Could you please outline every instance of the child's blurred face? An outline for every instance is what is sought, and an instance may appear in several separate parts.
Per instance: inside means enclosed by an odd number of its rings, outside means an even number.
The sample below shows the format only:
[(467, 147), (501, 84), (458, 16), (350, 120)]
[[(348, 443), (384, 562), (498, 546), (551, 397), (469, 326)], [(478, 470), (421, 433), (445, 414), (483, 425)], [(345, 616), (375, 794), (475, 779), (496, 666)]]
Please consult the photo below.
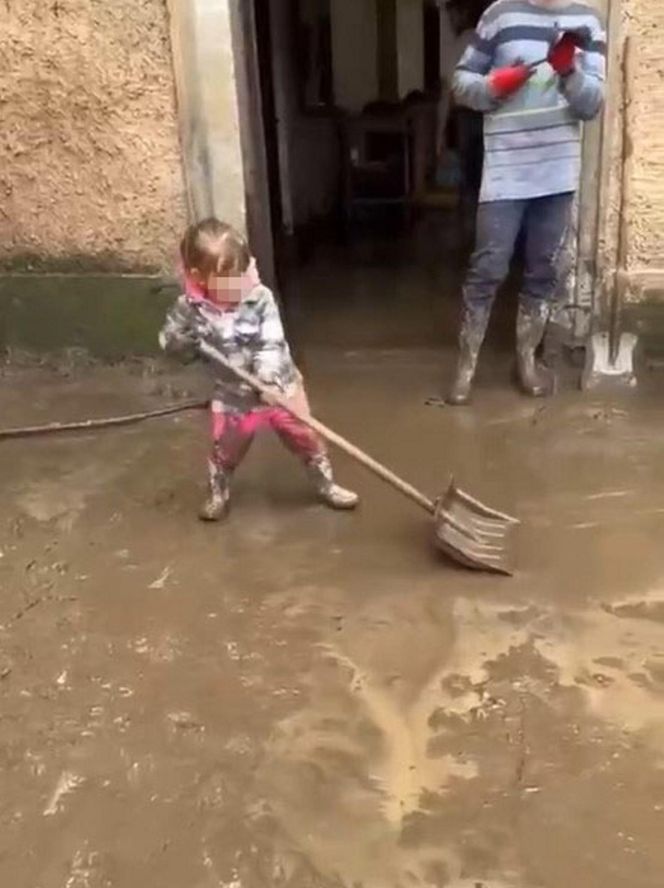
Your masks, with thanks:
[(192, 269), (190, 273), (196, 284), (206, 291), (209, 299), (216, 304), (224, 307), (232, 308), (238, 305), (242, 298), (242, 276), (238, 274), (226, 274), (212, 273), (206, 274), (196, 269)]

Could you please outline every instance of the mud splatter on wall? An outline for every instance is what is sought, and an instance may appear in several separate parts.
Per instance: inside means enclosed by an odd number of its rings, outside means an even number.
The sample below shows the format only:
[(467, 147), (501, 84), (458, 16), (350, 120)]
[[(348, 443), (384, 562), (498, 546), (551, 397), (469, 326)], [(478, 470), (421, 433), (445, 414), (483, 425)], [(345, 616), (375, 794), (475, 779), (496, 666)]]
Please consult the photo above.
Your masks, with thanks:
[(170, 266), (175, 243), (185, 220), (185, 201), (165, 0), (2, 0), (0, 99), (3, 132), (0, 141), (0, 264), (25, 266), (38, 259), (41, 264), (66, 268), (150, 269)]

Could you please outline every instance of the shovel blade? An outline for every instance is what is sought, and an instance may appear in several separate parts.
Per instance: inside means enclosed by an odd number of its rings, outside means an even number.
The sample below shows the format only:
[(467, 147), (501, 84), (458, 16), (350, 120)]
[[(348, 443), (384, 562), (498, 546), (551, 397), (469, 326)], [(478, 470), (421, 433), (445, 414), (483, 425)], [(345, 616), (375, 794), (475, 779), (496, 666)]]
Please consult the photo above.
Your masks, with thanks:
[(434, 518), (435, 532), (435, 542), (438, 549), (457, 562), (468, 568), (509, 576), (513, 574), (514, 554), (514, 538), (519, 522), (516, 518), (487, 506), (461, 490), (452, 481), (446, 493), (438, 499)]

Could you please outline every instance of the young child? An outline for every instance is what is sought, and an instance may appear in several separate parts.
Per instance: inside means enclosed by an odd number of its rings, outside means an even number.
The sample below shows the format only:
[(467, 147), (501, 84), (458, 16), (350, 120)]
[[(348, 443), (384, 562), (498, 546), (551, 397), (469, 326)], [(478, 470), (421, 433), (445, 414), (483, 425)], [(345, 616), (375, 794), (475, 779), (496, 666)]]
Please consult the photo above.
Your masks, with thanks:
[[(162, 349), (169, 353), (196, 354), (198, 343), (203, 340), (221, 352), (232, 364), (253, 374), (273, 391), (284, 396), (307, 414), (309, 410), (302, 378), (293, 361), (284, 333), (279, 311), (272, 292), (262, 284), (245, 238), (229, 225), (212, 218), (191, 226), (180, 243), (185, 289), (169, 313), (159, 338)], [(332, 509), (354, 509), (358, 503), (358, 496), (336, 484), (324, 443), (315, 433), (282, 408), (264, 402), (253, 390), (222, 367), (209, 364), (216, 384), (211, 404), (212, 450), (209, 461), (209, 496), (200, 513), (202, 521), (219, 521), (227, 515), (232, 475), (246, 454), (257, 430), (270, 426), (290, 450), (301, 459), (321, 501)]]

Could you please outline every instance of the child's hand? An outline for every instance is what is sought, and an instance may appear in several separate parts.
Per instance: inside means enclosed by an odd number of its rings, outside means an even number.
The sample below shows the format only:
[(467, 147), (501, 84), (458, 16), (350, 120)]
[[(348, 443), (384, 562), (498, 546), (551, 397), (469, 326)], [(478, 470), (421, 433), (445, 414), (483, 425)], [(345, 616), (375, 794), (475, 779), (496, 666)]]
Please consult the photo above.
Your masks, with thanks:
[(293, 394), (288, 397), (288, 405), (295, 410), (298, 415), (305, 417), (311, 417), (311, 411), (303, 380), (301, 375), (298, 370), (299, 382)]
[(197, 315), (193, 328), (193, 335), (198, 342), (203, 341), (209, 341), (214, 339), (214, 332), (209, 324), (201, 315)]
[(280, 401), (284, 400), (284, 396), (280, 389), (275, 386), (270, 386), (265, 389), (266, 390), (261, 392), (261, 399), (268, 407), (276, 407), (280, 406)]

